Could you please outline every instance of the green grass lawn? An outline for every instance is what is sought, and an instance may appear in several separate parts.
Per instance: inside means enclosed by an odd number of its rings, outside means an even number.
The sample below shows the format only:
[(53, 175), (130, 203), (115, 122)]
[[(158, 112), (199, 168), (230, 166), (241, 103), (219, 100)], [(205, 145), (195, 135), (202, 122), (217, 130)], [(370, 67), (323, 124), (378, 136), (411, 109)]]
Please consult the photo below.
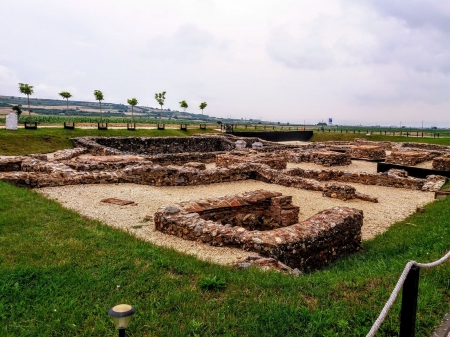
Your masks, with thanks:
[[(96, 221), (88, 220), (33, 191), (0, 183), (0, 336), (117, 336), (116, 332), (106, 313), (109, 308), (119, 303), (129, 303), (138, 309), (128, 331), (131, 336), (365, 336), (387, 299), (407, 261), (413, 259), (424, 263), (439, 258), (449, 249), (450, 223), (450, 199), (437, 201), (427, 206), (425, 213), (415, 214), (376, 239), (364, 242), (362, 251), (323, 270), (297, 277), (254, 269), (242, 270), (210, 264), (142, 241), (124, 232), (112, 229)], [(421, 270), (416, 336), (430, 336), (433, 329), (450, 307), (450, 262), (437, 268)], [(377, 336), (394, 336), (398, 334), (399, 301), (398, 299)]]
[(309, 141), (315, 142), (328, 141), (352, 141), (356, 138), (362, 138), (366, 139), (370, 141), (380, 141), (403, 142), (408, 142), (425, 143), (450, 146), (450, 138), (429, 138), (398, 136), (389, 136), (373, 134), (369, 136), (365, 135), (367, 134), (341, 133), (314, 132), (313, 137)]

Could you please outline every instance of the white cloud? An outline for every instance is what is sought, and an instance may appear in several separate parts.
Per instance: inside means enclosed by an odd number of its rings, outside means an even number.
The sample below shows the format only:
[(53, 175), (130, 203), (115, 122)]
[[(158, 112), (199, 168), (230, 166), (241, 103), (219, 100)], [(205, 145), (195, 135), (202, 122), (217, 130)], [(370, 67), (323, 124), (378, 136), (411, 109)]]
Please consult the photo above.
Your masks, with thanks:
[[(14, 84), (18, 88), (18, 85), (19, 81), (16, 75), (12, 70), (5, 66), (0, 65), (0, 93), (7, 93), (11, 94), (10, 89)], [(18, 89), (17, 90), (18, 93)]]
[(165, 35), (157, 35), (149, 39), (145, 53), (146, 56), (158, 59), (173, 59), (177, 61), (195, 61), (199, 62), (208, 47), (212, 45), (214, 38), (211, 34), (204, 30), (199, 29), (195, 24), (185, 24), (178, 27), (173, 34), (164, 36)]
[[(35, 96), (53, 98), (62, 90), (72, 91), (76, 99), (93, 100), (92, 91), (97, 88), (103, 91), (108, 101), (125, 102), (127, 98), (137, 97), (142, 104), (155, 106), (154, 93), (167, 90), (167, 107), (177, 110), (179, 101), (184, 99), (191, 103), (193, 113), (198, 111), (198, 102), (207, 101), (206, 113), (216, 116), (230, 116), (252, 118), (275, 118), (281, 121), (315, 121), (333, 116), (336, 120), (378, 119), (382, 117), (398, 119), (397, 114), (426, 109), (427, 115), (450, 125), (450, 119), (443, 113), (450, 99), (450, 3), (440, 0), (363, 0), (359, 1), (335, 0), (308, 1), (286, 0), (279, 2), (271, 0), (226, 1), (212, 0), (97, 0), (48, 0), (44, 2), (31, 0), (4, 0), (0, 33), (2, 48), (0, 52), (0, 94), (16, 95), (19, 80), (35, 85)], [(16, 23), (20, 12), (20, 26)]]

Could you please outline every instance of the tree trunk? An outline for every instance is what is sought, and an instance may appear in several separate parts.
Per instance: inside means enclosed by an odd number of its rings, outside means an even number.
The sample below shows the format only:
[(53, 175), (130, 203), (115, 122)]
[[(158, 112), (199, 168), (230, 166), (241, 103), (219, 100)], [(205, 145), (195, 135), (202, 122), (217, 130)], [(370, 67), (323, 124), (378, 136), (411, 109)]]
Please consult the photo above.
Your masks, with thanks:
[(103, 125), (102, 112), (101, 105), (101, 101), (99, 100), (100, 108), (101, 118), (101, 122)]
[(67, 101), (67, 107), (66, 114), (68, 117), (68, 122), (70, 122), (70, 120), (68, 110), (68, 98), (66, 99)]
[(134, 115), (134, 107), (132, 104), (132, 121), (133, 123)]
[(29, 95), (27, 95), (28, 101), (29, 116), (29, 122), (31, 122), (31, 113), (30, 108)]

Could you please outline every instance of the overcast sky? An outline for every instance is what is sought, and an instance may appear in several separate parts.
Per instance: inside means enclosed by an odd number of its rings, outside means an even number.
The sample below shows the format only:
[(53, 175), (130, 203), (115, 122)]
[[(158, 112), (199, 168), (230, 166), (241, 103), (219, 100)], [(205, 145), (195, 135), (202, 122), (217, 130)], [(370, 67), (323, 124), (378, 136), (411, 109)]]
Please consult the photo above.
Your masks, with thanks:
[(0, 27), (0, 95), (18, 95), (18, 82), (24, 82), (34, 86), (36, 98), (59, 98), (58, 92), (71, 91), (73, 99), (94, 101), (93, 90), (103, 90), (106, 102), (125, 103), (128, 98), (136, 97), (140, 105), (157, 106), (154, 96), (156, 92), (167, 91), (165, 108), (179, 109), (179, 101), (186, 100), (189, 105), (188, 111), (198, 113), (200, 101), (209, 103), (204, 113), (214, 117), (253, 118), (292, 123), (299, 122), (315, 123), (332, 117), (334, 124), (397, 125), (420, 126), (450, 126), (450, 1), (442, 0), (315, 0), (99, 0), (2, 0)]

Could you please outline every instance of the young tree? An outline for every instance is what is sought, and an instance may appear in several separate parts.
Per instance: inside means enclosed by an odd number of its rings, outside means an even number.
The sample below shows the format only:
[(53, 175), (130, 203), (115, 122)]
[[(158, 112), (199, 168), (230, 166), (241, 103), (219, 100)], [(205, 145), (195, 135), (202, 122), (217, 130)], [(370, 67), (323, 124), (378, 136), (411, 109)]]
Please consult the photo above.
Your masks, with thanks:
[(19, 83), (19, 90), (21, 94), (27, 95), (28, 101), (29, 119), (31, 122), (31, 113), (30, 109), (29, 96), (33, 94), (34, 93), (33, 86), (28, 85), (30, 84), (23, 83)]
[(155, 93), (155, 98), (158, 104), (160, 105), (161, 109), (160, 119), (161, 119), (162, 111), (162, 107), (164, 104), (165, 96), (166, 92), (164, 91), (160, 93)]
[(66, 99), (67, 103), (67, 107), (66, 114), (69, 118), (68, 119), (69, 122), (70, 120), (68, 105), (68, 99), (72, 97), (72, 95), (68, 92), (61, 92), (58, 94), (62, 97)]
[(207, 107), (207, 103), (205, 102), (201, 102), (203, 103), (200, 103), (199, 107), (202, 111), (202, 116), (203, 114), (203, 109)]
[(183, 110), (185, 111), (188, 106), (187, 102), (185, 100), (181, 100), (183, 101), (179, 102), (181, 108), (185, 109)]
[(105, 99), (104, 98), (103, 93), (99, 90), (94, 90), (94, 93), (95, 99), (99, 101), (100, 107), (101, 119), (101, 123), (103, 123), (102, 115), (101, 102), (101, 101)]
[(137, 99), (135, 98), (131, 98), (133, 99), (129, 99), (127, 100), (128, 104), (132, 106), (132, 121), (134, 117), (134, 105), (135, 107), (138, 103)]

